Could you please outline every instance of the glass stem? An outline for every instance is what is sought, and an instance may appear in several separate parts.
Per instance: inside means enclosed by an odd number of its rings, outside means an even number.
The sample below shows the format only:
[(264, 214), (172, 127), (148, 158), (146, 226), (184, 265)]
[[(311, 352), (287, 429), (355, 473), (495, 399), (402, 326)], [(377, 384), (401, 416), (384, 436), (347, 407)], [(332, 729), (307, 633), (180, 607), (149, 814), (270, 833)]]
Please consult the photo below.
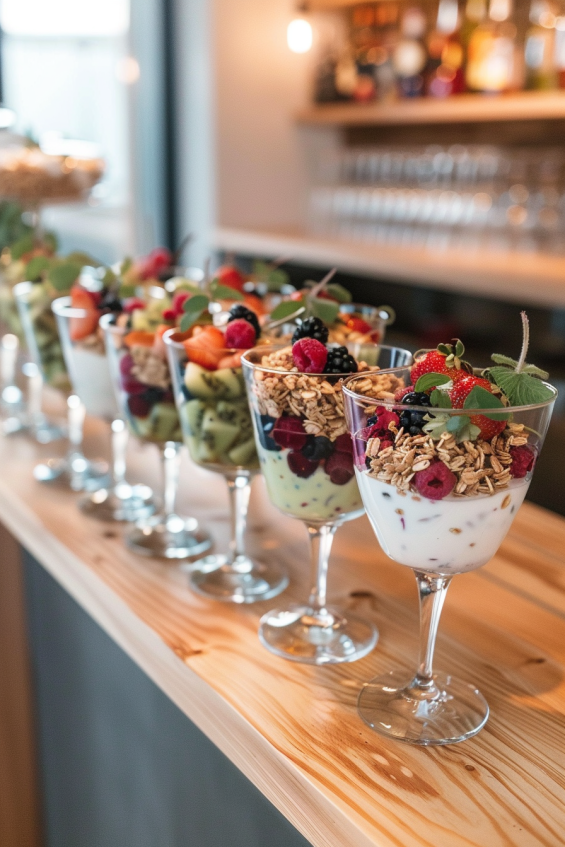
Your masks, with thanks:
[(310, 543), (311, 565), (311, 586), (309, 601), (309, 605), (314, 611), (323, 615), (327, 615), (326, 605), (327, 601), (327, 579), (329, 559), (334, 537), (337, 527), (333, 525), (306, 524)]
[(111, 437), (112, 453), (112, 473), (114, 485), (119, 485), (125, 483), (126, 459), (126, 452), (129, 435), (124, 421), (118, 418), (113, 421), (111, 425), (112, 433)]
[(82, 456), (83, 429), (86, 411), (84, 406), (76, 395), (70, 395), (67, 401), (68, 429), (68, 437), (70, 444), (70, 454)]
[(180, 471), (181, 449), (181, 444), (176, 442), (168, 441), (164, 447), (162, 455), (164, 485), (163, 500), (164, 517), (167, 518), (175, 514), (176, 500)]
[(436, 690), (433, 678), (433, 659), (435, 644), (439, 622), (448, 587), (452, 578), (415, 571), (419, 594), (420, 616), (420, 650), (418, 671), (415, 678), (414, 683), (421, 691), (430, 691), (430, 696), (435, 696)]
[(249, 474), (236, 474), (231, 477), (226, 477), (228, 488), (230, 508), (230, 525), (231, 533), (228, 562), (232, 566), (237, 558), (245, 556), (244, 540), (247, 522), (248, 507), (251, 488)]
[(29, 421), (33, 427), (39, 427), (44, 421), (42, 410), (43, 377), (39, 369), (33, 363), (28, 363), (27, 382), (27, 405)]

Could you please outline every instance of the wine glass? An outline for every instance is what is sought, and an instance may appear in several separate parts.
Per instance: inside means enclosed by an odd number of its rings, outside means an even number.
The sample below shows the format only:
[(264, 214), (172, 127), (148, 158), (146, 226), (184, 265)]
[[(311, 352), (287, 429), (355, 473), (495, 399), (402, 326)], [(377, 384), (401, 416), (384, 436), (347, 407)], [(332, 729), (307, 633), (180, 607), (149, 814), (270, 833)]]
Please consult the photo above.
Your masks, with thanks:
[(285, 589), (288, 583), (287, 575), (274, 563), (255, 561), (246, 554), (244, 543), (251, 481), (258, 470), (258, 460), (239, 358), (234, 350), (215, 351), (217, 363), (224, 353), (228, 366), (209, 370), (190, 360), (189, 355), (203, 362), (202, 351), (188, 350), (180, 339), (183, 335), (172, 331), (164, 335), (173, 380), (174, 392), (185, 441), (192, 459), (197, 464), (224, 477), (229, 488), (231, 538), (228, 552), (209, 555), (187, 567), (192, 588), (210, 599), (234, 602), (240, 604), (255, 602), (273, 597)]
[[(74, 392), (80, 399), (89, 415), (102, 418), (110, 423), (112, 455), (110, 484), (82, 497), (79, 501), (79, 507), (88, 515), (102, 520), (133, 521), (149, 516), (155, 508), (150, 487), (142, 485), (130, 486), (125, 478), (128, 431), (119, 413), (115, 386), (111, 376), (103, 338), (97, 332), (98, 327), (92, 328), (93, 313), (85, 309), (72, 306), (70, 295), (55, 300), (51, 306), (56, 317), (63, 354)], [(95, 311), (93, 320), (98, 320)]]
[[(157, 445), (161, 452), (164, 484), (162, 512), (140, 520), (126, 533), (125, 540), (129, 548), (142, 555), (172, 559), (182, 559), (199, 556), (211, 547), (210, 535), (199, 528), (196, 518), (180, 516), (175, 512), (180, 468), (182, 436), (172, 393), (169, 373), (164, 349), (155, 333), (131, 332), (125, 327), (116, 325), (116, 316), (109, 314), (100, 318), (100, 326), (104, 333), (109, 366), (122, 414), (129, 428), (140, 440)], [(137, 343), (140, 336), (144, 343)]]
[(15, 285), (14, 292), (28, 351), (35, 368), (30, 379), (36, 399), (30, 404), (40, 427), (42, 414), (38, 404), (43, 385), (47, 384), (67, 395), (68, 435), (70, 445), (66, 458), (50, 458), (35, 467), (34, 476), (38, 481), (47, 482), (64, 479), (73, 491), (100, 488), (108, 472), (107, 462), (87, 460), (82, 451), (83, 431), (85, 409), (77, 395), (72, 394), (55, 317), (51, 308), (53, 299), (44, 289), (42, 284), (35, 284), (27, 281)]
[[(308, 532), (311, 560), (311, 593), (306, 603), (269, 611), (261, 620), (259, 634), (263, 645), (275, 654), (294, 661), (318, 665), (356, 660), (367, 654), (376, 643), (379, 634), (373, 625), (327, 603), (328, 564), (334, 535), (340, 525), (363, 515), (364, 509), (354, 473), (352, 447), (343, 411), (342, 381), (345, 375), (298, 373), (266, 365), (273, 352), (290, 349), (280, 346), (256, 348), (244, 354), (242, 359), (260, 464), (271, 502), (285, 514), (303, 521)], [(383, 346), (380, 350), (380, 361), (387, 365), (408, 364), (413, 359), (409, 351)]]
[(402, 404), (383, 394), (381, 381), (386, 380), (388, 392), (411, 384), (409, 368), (402, 368), (351, 377), (343, 387), (347, 421), (354, 446), (356, 475), (366, 511), (382, 549), (392, 559), (415, 570), (420, 604), (420, 656), (416, 673), (410, 678), (398, 671), (383, 675), (366, 684), (359, 695), (359, 713), (366, 723), (381, 734), (418, 745), (439, 745), (461, 741), (476, 734), (487, 721), (489, 710), (486, 701), (474, 685), (433, 670), (432, 661), (439, 620), (448, 587), (454, 575), (484, 566), (496, 553), (526, 495), (534, 467), (548, 427), (557, 392), (551, 385), (552, 399), (536, 405), (512, 407), (503, 412), (486, 409), (469, 410)]

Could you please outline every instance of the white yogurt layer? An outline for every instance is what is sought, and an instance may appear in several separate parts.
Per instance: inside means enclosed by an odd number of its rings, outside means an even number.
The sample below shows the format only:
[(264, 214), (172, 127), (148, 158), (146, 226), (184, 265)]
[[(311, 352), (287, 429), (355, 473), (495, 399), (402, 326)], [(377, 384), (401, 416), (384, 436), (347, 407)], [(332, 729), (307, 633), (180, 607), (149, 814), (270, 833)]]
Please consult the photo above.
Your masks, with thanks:
[(352, 518), (363, 513), (363, 505), (355, 477), (343, 485), (334, 485), (321, 464), (311, 476), (305, 479), (297, 476), (290, 470), (287, 459), (290, 450), (270, 451), (258, 444), (257, 447), (262, 471), (272, 503), (285, 513), (303, 520), (320, 521), (332, 521), (346, 515)]
[(442, 574), (460, 573), (481, 567), (493, 557), (507, 533), (529, 487), (529, 481), (515, 480), (508, 487), (491, 496), (481, 495), (474, 497), (448, 497), (434, 502), (408, 491), (404, 497), (392, 486), (356, 469), (358, 483), (368, 516), (383, 550), (393, 560), (415, 569)]
[(114, 388), (110, 373), (107, 357), (99, 353), (85, 349), (79, 346), (74, 346), (71, 377), (74, 389), (86, 408), (87, 414), (109, 420), (119, 417)]

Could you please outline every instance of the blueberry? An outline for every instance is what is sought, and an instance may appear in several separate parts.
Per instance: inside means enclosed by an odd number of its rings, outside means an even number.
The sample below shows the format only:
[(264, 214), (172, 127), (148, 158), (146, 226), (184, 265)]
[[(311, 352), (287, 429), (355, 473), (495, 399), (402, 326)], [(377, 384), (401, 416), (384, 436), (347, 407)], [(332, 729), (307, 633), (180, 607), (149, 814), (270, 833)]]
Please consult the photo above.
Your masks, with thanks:
[(310, 461), (320, 461), (326, 459), (332, 454), (334, 450), (332, 442), (327, 437), (321, 436), (316, 437), (309, 434), (305, 445), (300, 452)]
[(409, 429), (409, 434), (412, 436), (416, 436), (421, 435), (422, 431), (419, 427), (415, 426), (411, 426)]
[(262, 446), (266, 449), (272, 451), (280, 451), (281, 447), (276, 443), (272, 437), (272, 433), (276, 420), (276, 419), (268, 415), (261, 415), (259, 421), (259, 436)]
[(185, 399), (188, 400), (194, 399), (194, 395), (190, 392), (188, 388), (183, 384), (182, 389)]
[(367, 425), (370, 426), (371, 426), (377, 423), (377, 416), (375, 415), (371, 415), (367, 420)]
[(162, 389), (155, 387), (149, 387), (141, 395), (146, 402), (151, 406), (152, 406), (161, 401), (165, 393)]
[(411, 423), (411, 413), (407, 411), (403, 411), (399, 417), (400, 426), (406, 430), (410, 427)]

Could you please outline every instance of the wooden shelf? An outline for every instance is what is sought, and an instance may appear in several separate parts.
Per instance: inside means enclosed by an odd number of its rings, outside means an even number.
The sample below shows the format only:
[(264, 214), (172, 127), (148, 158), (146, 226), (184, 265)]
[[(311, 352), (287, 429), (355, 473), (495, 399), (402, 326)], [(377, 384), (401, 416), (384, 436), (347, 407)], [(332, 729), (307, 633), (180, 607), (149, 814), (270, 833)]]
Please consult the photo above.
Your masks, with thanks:
[(492, 96), (473, 94), (464, 94), (445, 99), (423, 98), (387, 103), (341, 103), (311, 106), (297, 113), (297, 121), (302, 124), (314, 125), (359, 126), (492, 122), (551, 120), (565, 120), (565, 92), (522, 92), (510, 95)]
[[(32, 469), (39, 457), (53, 453), (53, 446), (41, 448), (22, 437), (0, 438), (0, 519), (7, 528), (167, 695), (293, 823), (315, 847), (558, 847), (565, 829), (563, 762), (565, 758), (565, 671), (563, 651), (565, 636), (565, 519), (525, 503), (495, 559), (486, 567), (454, 579), (441, 624), (436, 664), (480, 686), (492, 709), (487, 726), (476, 738), (449, 748), (418, 748), (384, 739), (365, 726), (356, 713), (356, 699), (363, 682), (392, 668), (413, 669), (417, 647), (417, 600), (412, 572), (385, 558), (365, 517), (339, 530), (330, 568), (330, 596), (378, 623), (381, 638), (373, 654), (352, 664), (320, 668), (295, 664), (272, 656), (258, 643), (258, 620), (272, 603), (244, 608), (208, 601), (190, 592), (184, 574), (171, 564), (139, 558), (125, 548), (119, 527), (94, 521), (79, 512), (73, 493), (33, 482)], [(289, 568), (291, 587), (275, 604), (303, 599), (309, 592), (305, 527), (271, 508), (262, 480), (257, 478), (252, 495), (248, 547), (251, 556), (269, 557)], [(196, 516), (214, 533), (219, 549), (228, 542), (227, 497), (224, 479), (187, 464), (182, 470), (179, 510)], [(158, 451), (131, 445), (129, 478), (153, 485), (159, 478)], [(95, 456), (108, 441), (108, 425), (87, 420), (85, 454)]]
[(472, 252), (454, 248), (436, 249), (377, 243), (358, 242), (314, 237), (300, 232), (255, 230), (222, 227), (215, 230), (213, 237), (214, 246), (222, 250), (255, 256), (275, 257), (283, 255), (292, 256), (296, 263), (326, 268), (336, 266), (339, 270), (392, 280), (412, 285), (443, 289), (515, 302), (521, 305), (561, 308), (565, 308), (565, 257), (551, 256), (533, 253), (481, 251)]

